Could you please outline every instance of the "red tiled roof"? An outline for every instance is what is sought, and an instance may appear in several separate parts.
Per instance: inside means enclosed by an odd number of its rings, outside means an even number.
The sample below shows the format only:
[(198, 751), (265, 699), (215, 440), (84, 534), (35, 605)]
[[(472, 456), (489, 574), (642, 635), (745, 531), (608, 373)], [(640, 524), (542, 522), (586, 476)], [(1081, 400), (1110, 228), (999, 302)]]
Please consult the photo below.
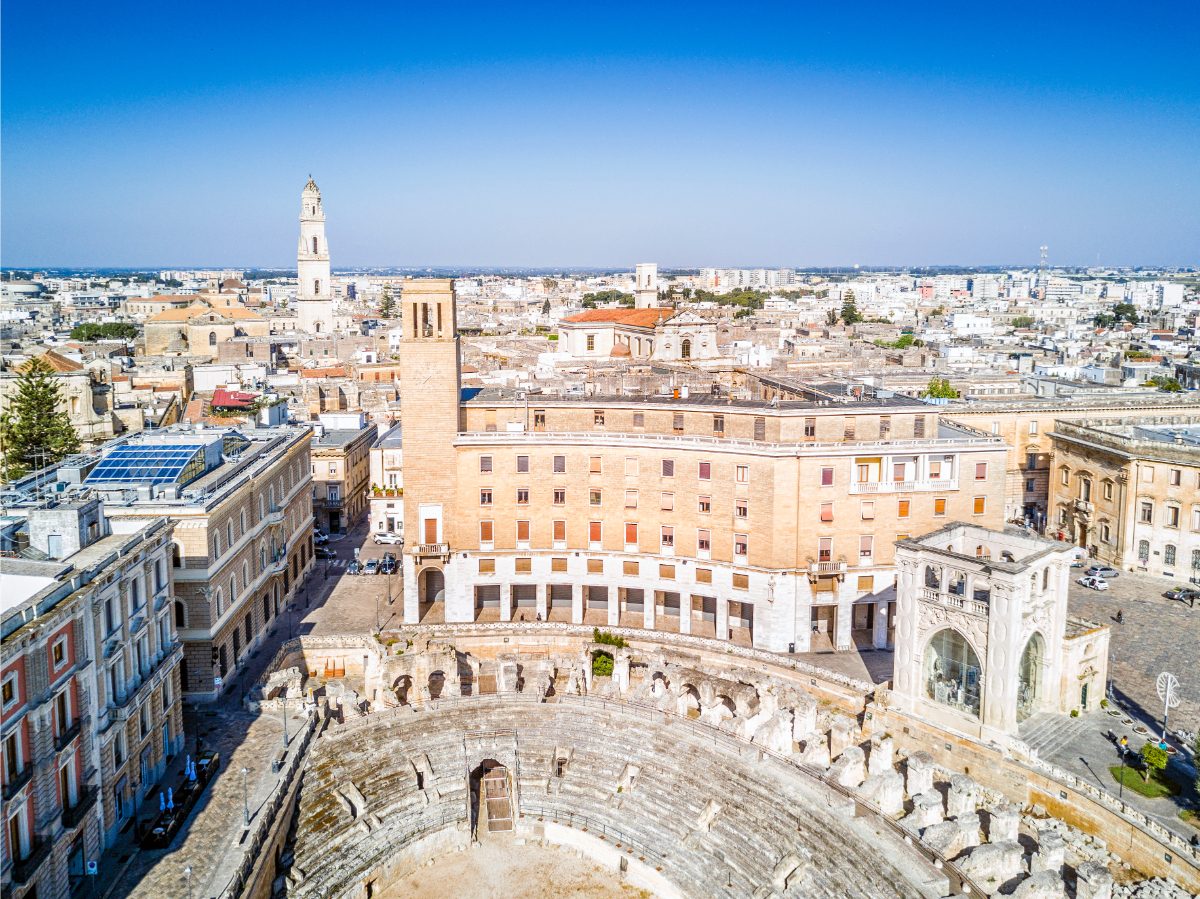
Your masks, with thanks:
[(219, 387), (214, 392), (210, 406), (226, 408), (248, 408), (259, 397), (255, 394), (239, 391), (232, 391)]
[(621, 309), (593, 309), (565, 318), (564, 323), (607, 323), (651, 329), (661, 321), (671, 316), (675, 311), (669, 308)]

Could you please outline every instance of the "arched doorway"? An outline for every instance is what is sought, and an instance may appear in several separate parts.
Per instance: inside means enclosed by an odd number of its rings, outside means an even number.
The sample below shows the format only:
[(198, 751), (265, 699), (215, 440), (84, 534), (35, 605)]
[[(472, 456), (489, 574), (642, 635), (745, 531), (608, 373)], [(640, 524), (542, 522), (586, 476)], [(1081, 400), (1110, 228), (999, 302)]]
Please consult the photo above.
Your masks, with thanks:
[(1017, 722), (1024, 721), (1034, 713), (1041, 698), (1045, 652), (1044, 640), (1039, 633), (1034, 633), (1027, 642), (1022, 654), (1019, 669), (1017, 708)]
[(419, 575), (419, 599), (422, 604), (430, 604), (444, 600), (445, 588), (445, 581), (443, 572), (436, 568), (426, 568)]
[(513, 812), (508, 768), (494, 759), (486, 759), (470, 773), (469, 782), (471, 813), (470, 830), (477, 840), (480, 834), (480, 824), (484, 825), (487, 833), (509, 831), (513, 830)]
[(977, 654), (968, 641), (957, 630), (946, 628), (934, 634), (927, 645), (923, 660), (923, 676), (927, 698), (974, 716), (978, 717), (980, 708), (980, 693), (981, 665)]

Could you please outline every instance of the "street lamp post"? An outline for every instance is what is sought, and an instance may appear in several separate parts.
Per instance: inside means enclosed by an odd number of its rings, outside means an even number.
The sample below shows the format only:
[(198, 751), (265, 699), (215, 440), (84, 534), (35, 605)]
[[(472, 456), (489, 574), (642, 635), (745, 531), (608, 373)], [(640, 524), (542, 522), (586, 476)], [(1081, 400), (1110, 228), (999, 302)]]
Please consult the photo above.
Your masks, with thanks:
[(188, 899), (192, 899), (191, 879), (192, 875), (192, 869), (190, 865), (184, 868), (183, 872), (187, 888), (187, 895)]
[(283, 696), (282, 713), (283, 735), (283, 747), (285, 751), (287, 750), (289, 741), (288, 731), (287, 708), (287, 696), (285, 692)]
[(243, 785), (244, 825), (249, 827), (250, 817), (248, 805), (248, 787), (247, 782), (248, 768), (244, 766), (241, 769)]

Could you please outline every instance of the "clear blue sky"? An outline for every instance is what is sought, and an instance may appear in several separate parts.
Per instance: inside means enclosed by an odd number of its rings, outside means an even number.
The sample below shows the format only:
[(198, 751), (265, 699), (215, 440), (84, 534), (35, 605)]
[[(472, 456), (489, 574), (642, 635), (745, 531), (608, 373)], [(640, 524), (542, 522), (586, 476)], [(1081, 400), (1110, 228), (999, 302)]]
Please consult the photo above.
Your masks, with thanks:
[(310, 171), (323, 189), (334, 265), (568, 265), (907, 264), (1033, 263), (1046, 242), (1052, 264), (1195, 264), (1200, 263), (1200, 77), (1196, 64), (1200, 9), (1194, 3), (723, 3), (719, 4), (302, 2), (90, 3), (5, 0), (2, 25), (2, 265), (294, 265), (300, 191)]

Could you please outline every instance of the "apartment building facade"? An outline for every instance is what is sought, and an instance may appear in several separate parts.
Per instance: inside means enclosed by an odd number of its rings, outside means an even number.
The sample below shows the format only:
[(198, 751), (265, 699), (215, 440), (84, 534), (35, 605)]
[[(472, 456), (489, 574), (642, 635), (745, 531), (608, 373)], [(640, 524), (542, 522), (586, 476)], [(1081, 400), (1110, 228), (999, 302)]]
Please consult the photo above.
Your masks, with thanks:
[(376, 424), (367, 421), (366, 413), (324, 413), (319, 416), (319, 424), (311, 442), (311, 467), (313, 486), (313, 509), (315, 524), (330, 533), (342, 533), (359, 522), (367, 508), (371, 462), (370, 453), (377, 432)]
[(1058, 421), (1050, 435), (1054, 445), (1054, 468), (1051, 474), (1051, 528), (1076, 545), (1086, 549), (1092, 557), (1114, 567), (1200, 583), (1200, 415), (1111, 417), (1085, 422)]
[(917, 536), (955, 519), (992, 527), (1002, 524), (1005, 447), (1000, 439), (940, 421), (937, 408), (904, 398), (861, 402), (742, 402), (706, 397), (520, 398), (489, 389), (460, 400), (452, 281), (426, 280), (406, 283), (402, 304), (403, 340), (401, 394), (406, 411), (403, 438), (406, 493), (405, 620), (411, 623), (434, 615), (449, 621), (524, 618), (641, 627), (733, 639), (775, 651), (805, 651), (823, 644), (846, 650), (856, 642), (890, 646), (894, 622), (893, 540), (896, 534)]
[(404, 510), (404, 487), (403, 470), (402, 425), (396, 424), (377, 438), (370, 451), (370, 497), (369, 501), (371, 529), (375, 533), (403, 534)]
[(125, 522), (112, 527), (97, 499), (85, 491), (64, 501), (54, 500), (11, 512), (24, 516), (30, 545), (39, 559), (11, 558), (4, 562), (3, 677), (4, 891), (12, 896), (62, 896), (83, 886), (87, 866), (113, 841), (138, 804), (165, 773), (169, 758), (182, 748), (183, 728), (178, 671), (182, 656), (171, 617), (171, 523), (163, 518)]

